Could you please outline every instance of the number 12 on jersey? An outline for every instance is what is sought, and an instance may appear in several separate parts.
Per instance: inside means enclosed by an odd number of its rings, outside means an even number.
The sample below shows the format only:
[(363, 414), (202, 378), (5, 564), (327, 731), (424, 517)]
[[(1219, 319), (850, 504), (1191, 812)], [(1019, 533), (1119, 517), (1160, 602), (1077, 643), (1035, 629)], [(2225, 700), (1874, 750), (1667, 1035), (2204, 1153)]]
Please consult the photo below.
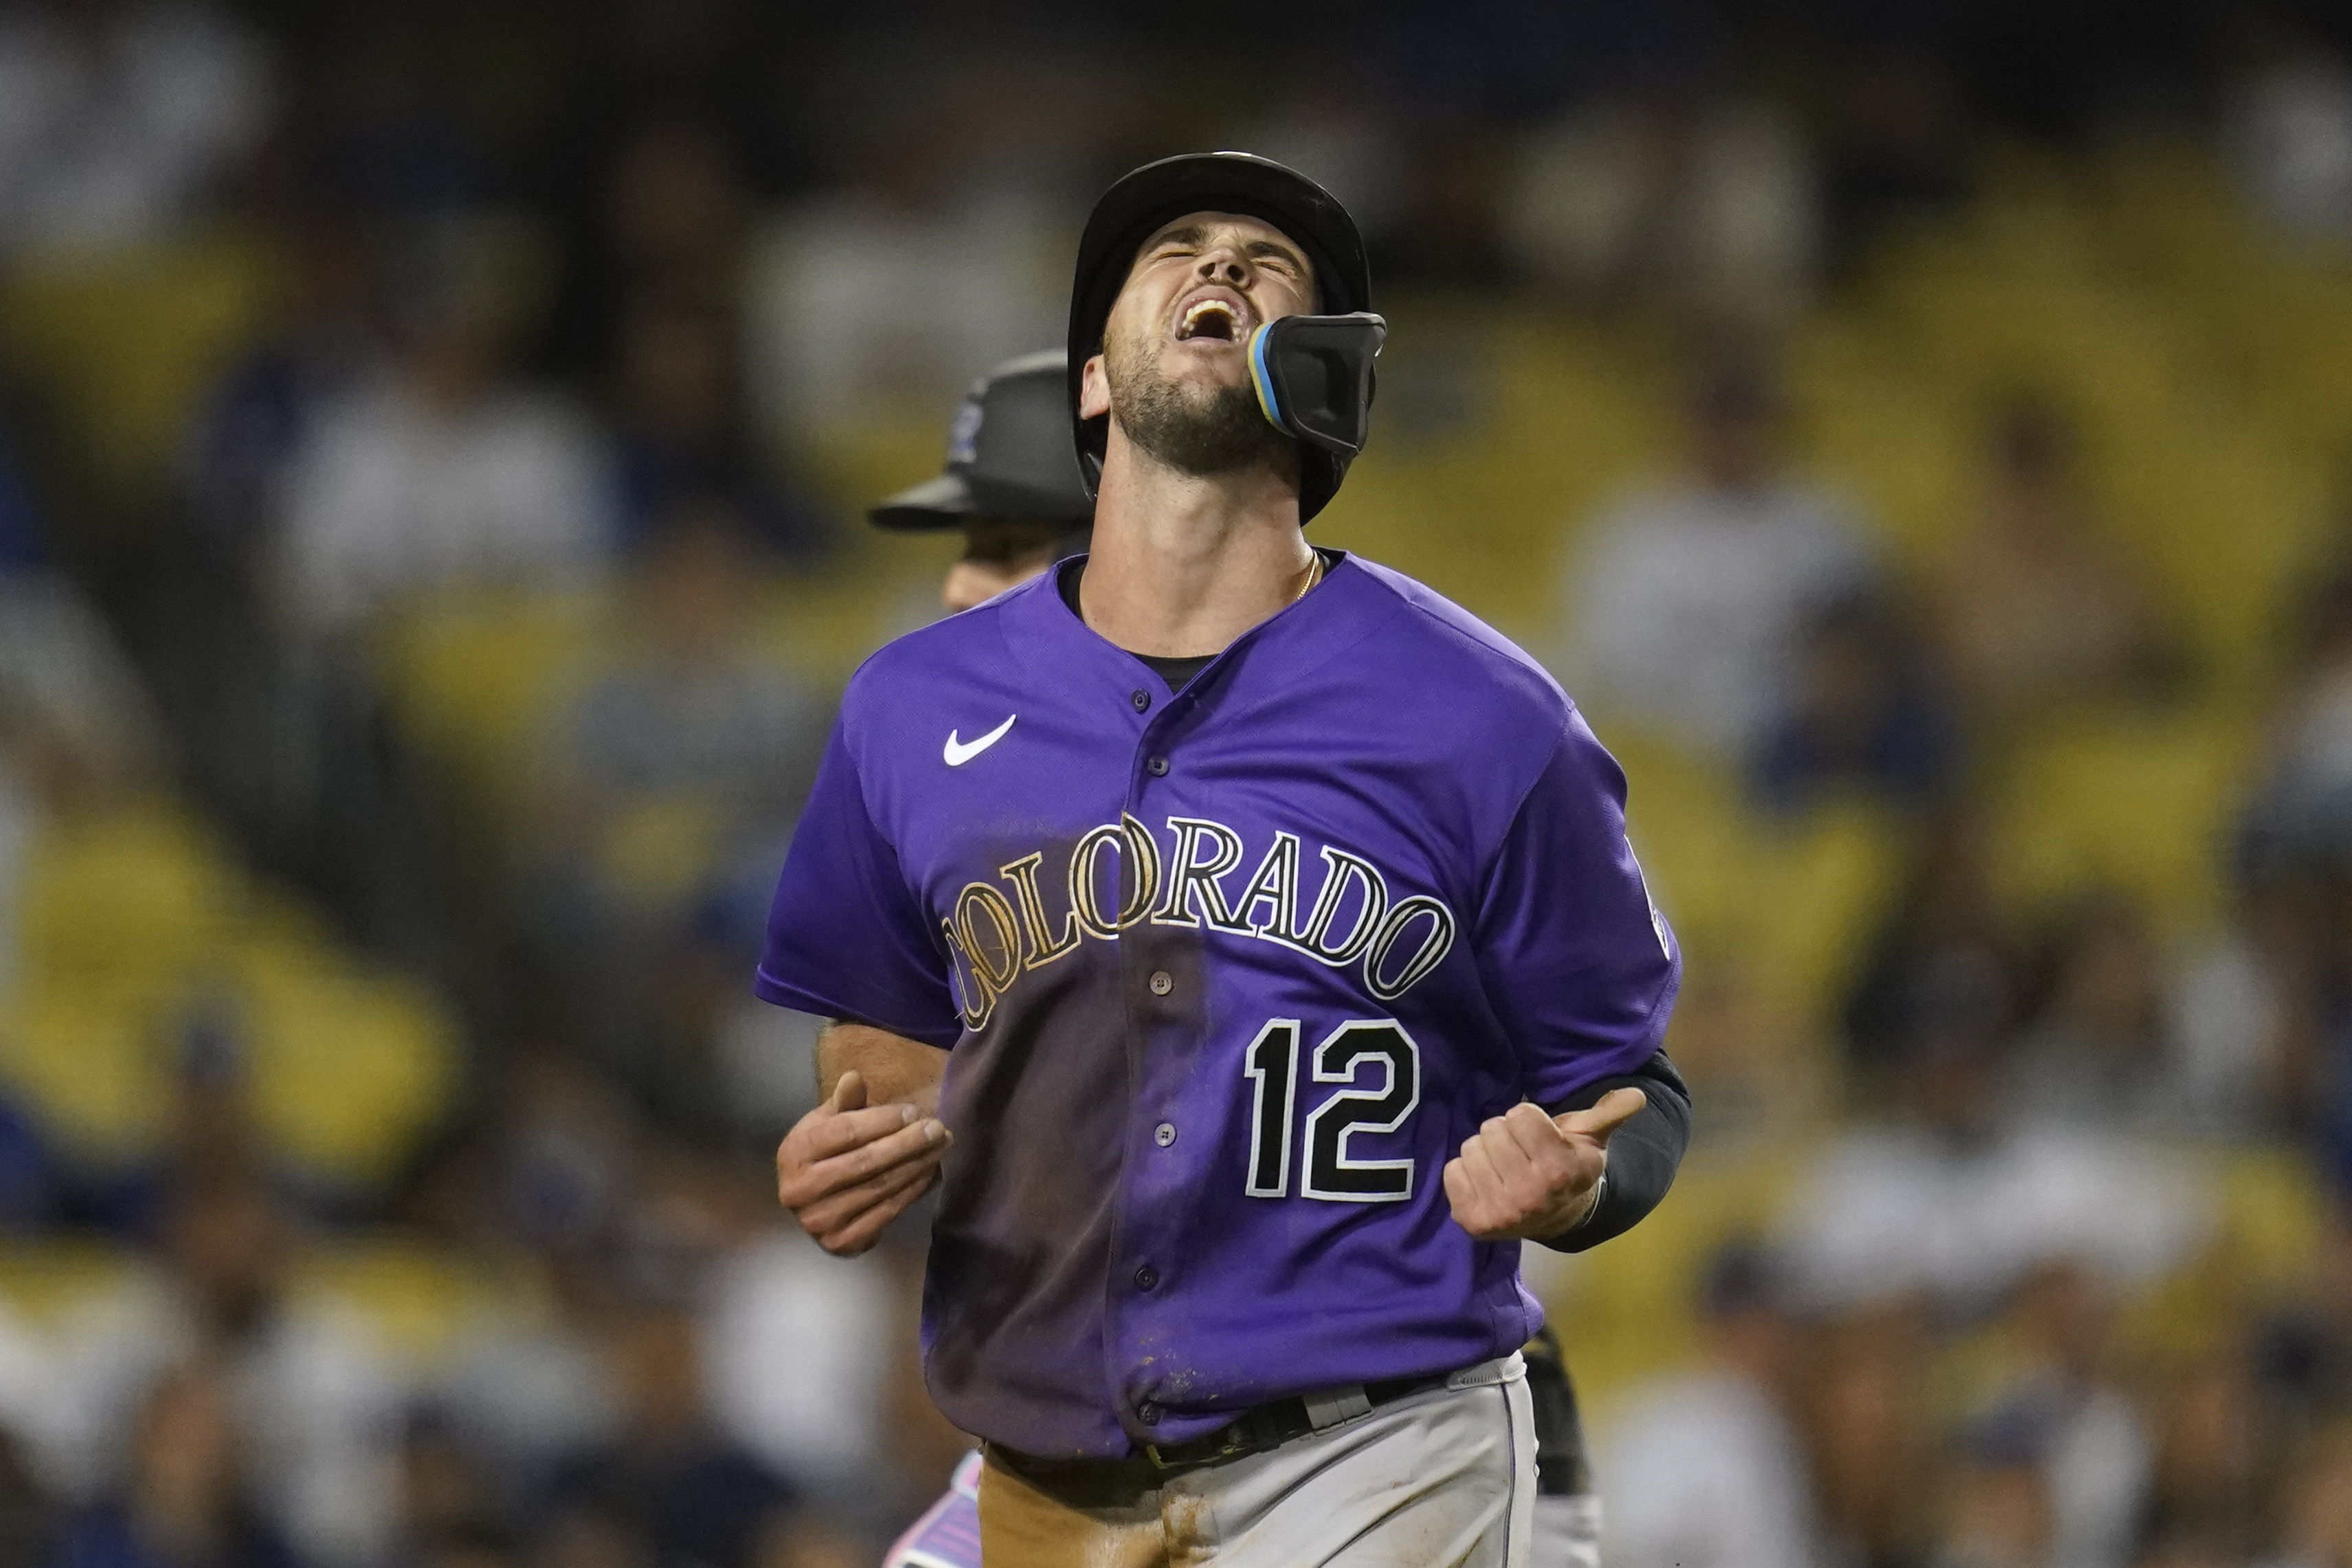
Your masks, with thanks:
[[(1356, 1020), (1339, 1025), (1314, 1047), (1310, 1057), (1312, 1082), (1348, 1086), (1330, 1095), (1305, 1117), (1300, 1196), (1324, 1201), (1359, 1203), (1404, 1201), (1412, 1195), (1415, 1162), (1411, 1159), (1357, 1159), (1349, 1150), (1355, 1134), (1381, 1135), (1401, 1131), (1419, 1103), (1420, 1066), (1418, 1047), (1399, 1025), (1391, 1020)], [(1247, 1194), (1258, 1197), (1287, 1197), (1300, 1086), (1301, 1022), (1279, 1018), (1267, 1021), (1244, 1053), (1243, 1071), (1255, 1086)]]

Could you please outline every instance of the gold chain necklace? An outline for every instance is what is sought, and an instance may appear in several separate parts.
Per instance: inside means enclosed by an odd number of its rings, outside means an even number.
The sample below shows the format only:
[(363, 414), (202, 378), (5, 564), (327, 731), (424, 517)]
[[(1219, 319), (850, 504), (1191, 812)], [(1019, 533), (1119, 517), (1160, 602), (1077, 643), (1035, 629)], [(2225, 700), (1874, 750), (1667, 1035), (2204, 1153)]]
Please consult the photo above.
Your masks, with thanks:
[(1289, 603), (1295, 604), (1304, 597), (1305, 594), (1320, 581), (1324, 569), (1324, 563), (1319, 552), (1313, 552), (1309, 570), (1303, 583)]

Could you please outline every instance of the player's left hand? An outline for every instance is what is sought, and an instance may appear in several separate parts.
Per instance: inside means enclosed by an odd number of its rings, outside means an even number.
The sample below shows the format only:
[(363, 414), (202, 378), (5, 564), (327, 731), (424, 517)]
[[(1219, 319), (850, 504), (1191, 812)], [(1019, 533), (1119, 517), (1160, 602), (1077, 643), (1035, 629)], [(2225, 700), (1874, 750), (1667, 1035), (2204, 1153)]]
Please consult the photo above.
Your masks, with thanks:
[(1444, 1170), (1444, 1182), (1455, 1222), (1478, 1240), (1541, 1239), (1559, 1236), (1587, 1217), (1595, 1204), (1610, 1135), (1646, 1106), (1646, 1097), (1635, 1088), (1612, 1089), (1591, 1109), (1551, 1117), (1537, 1105), (1523, 1101), (1501, 1116), (1488, 1119)]

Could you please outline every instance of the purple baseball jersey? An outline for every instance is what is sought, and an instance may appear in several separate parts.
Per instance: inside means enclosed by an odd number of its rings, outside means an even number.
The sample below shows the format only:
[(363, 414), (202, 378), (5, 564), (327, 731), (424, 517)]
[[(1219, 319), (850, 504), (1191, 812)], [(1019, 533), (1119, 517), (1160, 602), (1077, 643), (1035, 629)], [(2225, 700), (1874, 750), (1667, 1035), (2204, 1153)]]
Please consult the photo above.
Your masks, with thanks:
[(940, 1115), (955, 1133), (930, 1243), (922, 1324), (928, 1383), (940, 1408), (962, 1429), (1036, 1456), (1115, 1457), (1207, 1434), (1252, 1405), (1333, 1385), (1445, 1372), (1517, 1349), (1542, 1321), (1517, 1276), (1518, 1245), (1476, 1243), (1453, 1221), (1441, 1171), (1482, 1121), (1524, 1099), (1550, 1103), (1643, 1064), (1660, 1044), (1680, 963), (1624, 838), (1622, 775), (1553, 679), (1503, 637), (1428, 589), (1382, 567), (1343, 556), (1315, 590), (1242, 637), (1175, 695), (1148, 667), (1084, 626), (1047, 575), (886, 647), (855, 676), (777, 890), (755, 989), (766, 1000), (950, 1047)]

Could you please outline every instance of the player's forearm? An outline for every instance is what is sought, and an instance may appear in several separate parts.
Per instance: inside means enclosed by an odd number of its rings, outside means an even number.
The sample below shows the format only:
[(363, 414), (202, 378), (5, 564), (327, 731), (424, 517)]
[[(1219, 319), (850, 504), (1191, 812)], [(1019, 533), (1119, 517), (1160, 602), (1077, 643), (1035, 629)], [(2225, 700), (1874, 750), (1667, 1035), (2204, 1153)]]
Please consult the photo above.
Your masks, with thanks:
[(1581, 1224), (1559, 1236), (1544, 1238), (1542, 1244), (1565, 1252), (1581, 1252), (1630, 1230), (1661, 1203), (1670, 1188), (1688, 1142), (1692, 1103), (1686, 1087), (1662, 1051), (1635, 1074), (1591, 1084), (1561, 1105), (1546, 1108), (1555, 1114), (1588, 1108), (1615, 1087), (1641, 1089), (1648, 1103), (1610, 1138), (1606, 1189), (1597, 1209)]
[(819, 1037), (816, 1053), (819, 1097), (829, 1100), (842, 1074), (855, 1068), (865, 1081), (867, 1103), (909, 1102), (929, 1116), (937, 1113), (940, 1089), (949, 1052), (868, 1026), (837, 1021), (827, 1026)]

